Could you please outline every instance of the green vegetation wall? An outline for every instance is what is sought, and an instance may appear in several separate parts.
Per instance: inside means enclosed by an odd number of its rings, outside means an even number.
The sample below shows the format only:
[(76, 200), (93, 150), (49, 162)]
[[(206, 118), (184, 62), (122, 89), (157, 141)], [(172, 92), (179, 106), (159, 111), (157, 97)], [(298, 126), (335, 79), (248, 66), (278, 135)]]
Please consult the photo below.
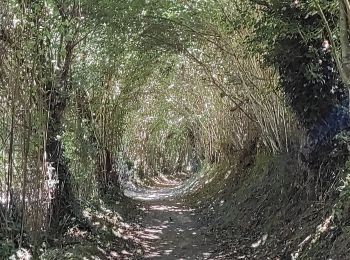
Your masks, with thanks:
[[(255, 50), (264, 53), (264, 57), (267, 63), (276, 66), (279, 72), (281, 86), (290, 105), (296, 113), (299, 119), (306, 127), (310, 127), (328, 114), (334, 106), (346, 103), (346, 95), (344, 86), (341, 81), (332, 51), (336, 46), (331, 46), (332, 39), (327, 30), (325, 22), (322, 18), (318, 6), (318, 1), (267, 1), (259, 5), (260, 14), (255, 25), (255, 35), (252, 42), (255, 46)], [(339, 15), (338, 1), (322, 1), (321, 5), (330, 27), (335, 34), (337, 32)]]

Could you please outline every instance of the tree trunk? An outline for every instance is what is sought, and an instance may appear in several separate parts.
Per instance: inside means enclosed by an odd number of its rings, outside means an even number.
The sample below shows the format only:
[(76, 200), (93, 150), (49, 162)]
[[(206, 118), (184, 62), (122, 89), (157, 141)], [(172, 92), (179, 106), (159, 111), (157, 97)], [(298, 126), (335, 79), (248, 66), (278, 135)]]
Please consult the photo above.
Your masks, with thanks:
[(64, 225), (63, 221), (74, 215), (75, 207), (74, 203), (75, 201), (72, 189), (72, 178), (67, 165), (67, 161), (64, 157), (61, 137), (64, 131), (62, 124), (64, 111), (69, 98), (68, 81), (69, 73), (73, 55), (73, 46), (72, 42), (68, 42), (66, 46), (66, 54), (63, 67), (60, 74), (59, 84), (53, 85), (52, 83), (47, 85), (46, 93), (47, 97), (47, 106), (49, 113), (46, 150), (47, 156), (47, 162), (51, 164), (51, 167), (55, 169), (55, 173), (58, 181), (51, 204), (51, 211), (50, 227), (54, 229)]

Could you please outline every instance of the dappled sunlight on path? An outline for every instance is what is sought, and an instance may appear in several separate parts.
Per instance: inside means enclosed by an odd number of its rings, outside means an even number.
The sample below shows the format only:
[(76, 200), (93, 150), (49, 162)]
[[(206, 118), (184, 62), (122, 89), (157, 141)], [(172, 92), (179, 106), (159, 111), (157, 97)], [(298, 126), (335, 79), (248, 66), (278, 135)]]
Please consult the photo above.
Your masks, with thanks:
[(183, 204), (169, 201), (162, 201), (158, 202), (153, 202), (148, 205), (144, 209), (145, 214), (141, 224), (144, 226), (142, 237), (144, 240), (142, 244), (145, 250), (144, 259), (153, 259), (157, 258), (162, 259), (210, 259), (210, 244), (206, 236), (206, 228), (200, 227), (199, 229), (197, 217), (193, 209), (185, 206)]
[(158, 185), (153, 187), (148, 187), (136, 186), (133, 182), (129, 181), (124, 184), (124, 193), (126, 196), (136, 200), (147, 201), (155, 201), (173, 199), (184, 195), (194, 191), (200, 187), (206, 179), (202, 177), (204, 176), (194, 175), (192, 177), (184, 181), (179, 181), (167, 179), (166, 177), (159, 178), (154, 181)]
[(196, 213), (195, 209), (188, 206), (181, 202), (178, 197), (198, 185), (198, 179), (188, 180), (181, 184), (165, 188), (143, 188), (139, 187), (132, 190), (126, 190), (125, 194), (134, 199), (143, 201), (141, 209), (143, 212), (142, 217), (139, 218), (141, 230), (135, 232), (134, 237), (141, 245), (144, 251), (143, 259), (210, 259), (211, 253), (215, 244), (208, 240), (207, 231), (207, 227), (199, 225), (199, 217)]

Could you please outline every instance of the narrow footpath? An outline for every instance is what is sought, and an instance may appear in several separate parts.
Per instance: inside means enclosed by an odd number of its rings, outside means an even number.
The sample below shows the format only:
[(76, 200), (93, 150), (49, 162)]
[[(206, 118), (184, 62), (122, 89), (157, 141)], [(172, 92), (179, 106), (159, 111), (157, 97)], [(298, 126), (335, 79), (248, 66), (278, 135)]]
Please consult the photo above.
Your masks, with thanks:
[[(141, 207), (142, 213), (139, 219), (139, 225), (141, 228), (139, 236), (144, 252), (142, 259), (188, 259), (192, 260), (199, 259), (203, 260), (208, 259), (212, 259), (212, 253), (215, 249), (216, 244), (208, 234), (208, 227), (200, 222), (200, 215), (192, 208), (186, 205), (181, 200), (181, 196), (196, 183), (188, 181), (181, 185), (175, 183), (166, 187), (150, 188), (139, 188), (131, 190), (126, 189), (125, 194), (129, 197), (142, 202)], [(216, 257), (215, 259), (221, 259)]]
[(141, 222), (144, 234), (142, 236), (144, 239), (142, 243), (145, 250), (144, 259), (210, 259), (212, 243), (208, 240), (206, 227), (199, 227), (198, 222), (198, 218), (193, 209), (185, 206), (181, 203), (174, 201), (154, 201), (152, 202), (148, 202), (143, 209), (145, 214)]

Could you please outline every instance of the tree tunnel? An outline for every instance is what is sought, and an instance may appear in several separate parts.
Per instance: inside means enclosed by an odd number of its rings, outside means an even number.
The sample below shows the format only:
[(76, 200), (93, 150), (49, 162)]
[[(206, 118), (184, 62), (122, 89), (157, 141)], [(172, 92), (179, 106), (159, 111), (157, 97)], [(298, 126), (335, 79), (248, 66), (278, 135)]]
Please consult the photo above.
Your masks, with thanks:
[(229, 259), (350, 259), (349, 242), (350, 177), (349, 150), (349, 38), (350, 0), (309, 1), (245, 0), (124, 0), (8, 0), (0, 3), (0, 259), (80, 259), (84, 260), (125, 259)]

